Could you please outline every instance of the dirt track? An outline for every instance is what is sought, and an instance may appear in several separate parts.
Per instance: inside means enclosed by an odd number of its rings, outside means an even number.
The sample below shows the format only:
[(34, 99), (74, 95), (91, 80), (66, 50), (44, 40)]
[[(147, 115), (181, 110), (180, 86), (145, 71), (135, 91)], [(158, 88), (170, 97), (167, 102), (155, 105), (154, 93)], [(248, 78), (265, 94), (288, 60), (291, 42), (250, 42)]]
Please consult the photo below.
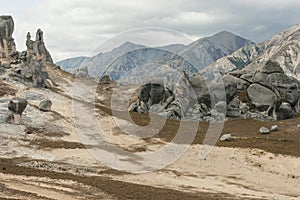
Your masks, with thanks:
[[(67, 181), (73, 181), (93, 188), (92, 190), (97, 190), (98, 194), (100, 190), (104, 194), (102, 198), (106, 196), (112, 199), (143, 199), (147, 200), (162, 199), (170, 200), (193, 199), (206, 199), (210, 200), (219, 199), (234, 199), (234, 196), (226, 194), (221, 194), (199, 193), (201, 192), (194, 193), (182, 192), (175, 190), (153, 187), (142, 185), (119, 181), (113, 180), (107, 177), (103, 176), (92, 176), (94, 177), (78, 176), (73, 174), (53, 172), (49, 171), (41, 170), (18, 166), (18, 161), (6, 159), (0, 159), (0, 172), (4, 174), (11, 175), (25, 176), (38, 177), (45, 177), (59, 182), (60, 180)], [(12, 193), (8, 194), (17, 199), (24, 195), (28, 197), (37, 198), (38, 191), (32, 191), (32, 193), (27, 192), (27, 193), (21, 190), (11, 190)], [(75, 185), (77, 192), (81, 193), (83, 198), (86, 196), (85, 192), (93, 192), (80, 187)], [(7, 189), (4, 185), (0, 185), (0, 193), (4, 193)], [(89, 199), (98, 199), (102, 197), (90, 195)], [(71, 196), (73, 193), (66, 193)], [(78, 196), (74, 196), (74, 198), (78, 198)], [(79, 195), (76, 193), (72, 195)], [(110, 175), (113, 172), (109, 172)], [(41, 199), (45, 199), (44, 197)]]

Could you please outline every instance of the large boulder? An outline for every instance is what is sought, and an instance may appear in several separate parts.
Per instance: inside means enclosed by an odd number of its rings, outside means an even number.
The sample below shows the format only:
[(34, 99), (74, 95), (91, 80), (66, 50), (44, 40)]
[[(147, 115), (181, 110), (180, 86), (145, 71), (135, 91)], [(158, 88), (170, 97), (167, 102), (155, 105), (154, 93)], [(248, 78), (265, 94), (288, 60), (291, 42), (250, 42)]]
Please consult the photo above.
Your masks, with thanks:
[(282, 101), (288, 102), (289, 103), (293, 106), (297, 103), (300, 97), (300, 84), (298, 80), (294, 78), (281, 73), (274, 73), (269, 75), (267, 80), (269, 85), (271, 85), (271, 87), (276, 89), (279, 93)]
[(268, 74), (277, 73), (281, 73), (283, 74), (284, 72), (282, 68), (281, 68), (279, 63), (277, 62), (275, 62), (270, 60), (268, 61), (267, 61), (265, 65), (263, 65), (261, 69), (259, 71), (262, 73)]
[(237, 84), (232, 81), (228, 78), (223, 79), (219, 77), (212, 80), (205, 81), (200, 75), (196, 75), (192, 77), (191, 76), (190, 81), (191, 85), (197, 97), (198, 102), (200, 102), (210, 106), (211, 108), (212, 101), (216, 103), (220, 101), (230, 101), (236, 93), (237, 89)]
[(139, 97), (140, 100), (148, 105), (149, 107), (155, 104), (157, 104), (164, 101), (169, 97), (171, 96), (171, 92), (162, 85), (157, 83), (149, 83), (144, 85), (143, 85), (140, 90)]
[(15, 114), (21, 115), (27, 106), (28, 103), (26, 99), (20, 98), (14, 98), (10, 100), (8, 104), (8, 110), (9, 110)]
[(269, 88), (280, 97), (281, 101), (284, 101), (289, 103), (293, 106), (295, 105), (300, 97), (300, 82), (296, 79), (292, 77), (286, 75), (283, 70), (280, 66), (279, 63), (271, 61), (267, 61), (265, 65), (263, 65), (261, 69), (256, 72), (253, 76), (252, 80), (254, 83), (258, 83), (264, 85)]
[(14, 29), (14, 22), (12, 17), (10, 16), (0, 16), (0, 59), (2, 59), (9, 58), (12, 51), (13, 53), (15, 50), (16, 49), (14, 40), (12, 36)]
[(47, 112), (47, 111), (51, 111), (52, 103), (52, 101), (47, 99), (43, 100), (42, 100), (39, 105), (39, 109), (42, 111)]
[(257, 84), (251, 84), (247, 90), (248, 95), (252, 103), (258, 111), (267, 111), (269, 112), (271, 108), (275, 109), (278, 101), (278, 98), (275, 93), (271, 90), (261, 85)]
[(278, 111), (277, 112), (277, 119), (280, 120), (286, 119), (290, 118), (294, 116), (294, 113), (292, 108), (290, 104), (286, 102), (283, 102), (279, 107)]
[[(229, 117), (240, 117), (241, 114), (240, 105), (241, 104), (239, 99), (236, 97), (228, 104), (227, 109), (226, 116)], [(244, 109), (243, 112), (244, 113), (245, 113)]]

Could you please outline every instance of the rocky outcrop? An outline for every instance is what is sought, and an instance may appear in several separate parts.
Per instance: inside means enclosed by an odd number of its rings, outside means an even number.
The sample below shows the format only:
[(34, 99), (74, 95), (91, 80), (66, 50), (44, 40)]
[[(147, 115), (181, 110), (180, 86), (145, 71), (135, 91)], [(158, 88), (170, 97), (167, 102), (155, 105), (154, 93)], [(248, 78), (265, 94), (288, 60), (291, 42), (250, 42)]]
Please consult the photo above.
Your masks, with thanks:
[(247, 93), (252, 103), (255, 107), (258, 110), (264, 112), (269, 115), (269, 111), (273, 110), (277, 106), (278, 102), (278, 98), (277, 97), (273, 91), (259, 84), (253, 84), (247, 89)]
[(178, 104), (175, 100), (175, 96), (169, 89), (158, 83), (150, 83), (143, 85), (140, 89), (139, 95), (138, 96), (138, 100), (132, 104), (129, 108), (129, 111), (133, 111), (141, 113), (154, 112), (155, 112), (164, 117), (176, 119), (180, 119), (182, 115), (181, 112), (180, 106), (178, 106)]
[(16, 50), (16, 46), (14, 40), (12, 36), (14, 29), (14, 22), (12, 17), (10, 16), (0, 16), (0, 60), (10, 59), (10, 54)]
[(36, 37), (35, 41), (31, 40), (31, 36), (29, 32), (27, 35), (27, 40), (26, 42), (27, 50), (22, 52), (16, 51), (15, 45), (13, 40), (12, 35), (14, 29), (14, 25), (12, 17), (8, 16), (0, 16), (0, 37), (1, 41), (0, 46), (0, 66), (8, 75), (5, 79), (12, 79), (16, 81), (36, 87), (41, 87), (52, 88), (53, 84), (46, 69), (45, 65), (50, 64), (54, 64), (50, 54), (46, 48), (44, 43), (43, 32), (39, 29), (37, 30)]
[(30, 32), (28, 32), (26, 38), (27, 38), (26, 42), (27, 50), (27, 55), (28, 57), (31, 56), (35, 59), (37, 60), (41, 60), (44, 63), (48, 62), (53, 64), (53, 62), (52, 58), (50, 54), (46, 48), (44, 41), (43, 32), (41, 29), (38, 29), (36, 33), (36, 36), (35, 41), (31, 40), (31, 36)]
[[(148, 85), (141, 87), (143, 88), (139, 99), (144, 103), (137, 103), (130, 108), (133, 110), (147, 112), (153, 104), (157, 105), (160, 115), (164, 117), (179, 119), (186, 118), (198, 120), (213, 121), (224, 121), (226, 117), (235, 117), (252, 118), (262, 120), (280, 120), (290, 118), (299, 113), (300, 83), (297, 79), (286, 75), (278, 63), (272, 61), (268, 61), (254, 72), (242, 71), (238, 71), (210, 80), (204, 80), (199, 74), (191, 77), (181, 76), (181, 80), (176, 88), (186, 85), (191, 85), (192, 89), (187, 90), (184, 86), (180, 92), (173, 90), (168, 90), (172, 97), (172, 102), (165, 94), (165, 87), (162, 85)], [(192, 101), (189, 94), (193, 91), (196, 95), (196, 101)]]

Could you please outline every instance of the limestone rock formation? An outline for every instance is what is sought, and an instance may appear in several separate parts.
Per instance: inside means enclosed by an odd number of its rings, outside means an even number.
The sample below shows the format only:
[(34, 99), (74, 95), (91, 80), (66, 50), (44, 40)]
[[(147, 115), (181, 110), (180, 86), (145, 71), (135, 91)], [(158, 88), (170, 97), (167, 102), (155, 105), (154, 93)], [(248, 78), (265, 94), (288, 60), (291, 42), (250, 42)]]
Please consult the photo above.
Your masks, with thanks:
[[(164, 115), (168, 115), (169, 118), (174, 114), (174, 117), (180, 115), (180, 113), (173, 113), (172, 114), (170, 109), (172, 106), (172, 101), (174, 100), (174, 96), (172, 92), (167, 88), (166, 89), (163, 85), (156, 83), (150, 83), (143, 85), (140, 89), (138, 100), (132, 104), (129, 108), (129, 111), (134, 111), (142, 113), (149, 112), (150, 109), (152, 113), (153, 112), (159, 112), (163, 111), (169, 114), (162, 114)], [(173, 103), (173, 109), (174, 107), (174, 103)]]
[(269, 89), (260, 85), (261, 84), (252, 84), (247, 90), (248, 95), (252, 102), (258, 110), (262, 111), (266, 111), (266, 113), (267, 113), (277, 105), (278, 99), (277, 97), (272, 90)]
[(10, 100), (8, 104), (8, 110), (12, 112), (12, 114), (8, 116), (7, 121), (16, 125), (20, 124), (21, 122), (21, 116), (23, 112), (27, 106), (28, 103), (26, 99), (18, 98), (14, 98)]
[(37, 60), (41, 60), (44, 63), (48, 62), (53, 64), (53, 62), (52, 58), (50, 54), (46, 48), (44, 41), (43, 32), (41, 29), (38, 29), (36, 33), (36, 36), (35, 41), (31, 40), (31, 35), (28, 31), (26, 38), (27, 38), (26, 42), (27, 50), (27, 56), (31, 56), (35, 59)]
[(14, 40), (12, 36), (14, 29), (14, 22), (12, 17), (10, 16), (0, 16), (0, 60), (4, 60), (10, 58), (10, 54), (16, 50), (16, 46)]
[[(139, 99), (144, 103), (137, 103), (131, 106), (129, 110), (141, 111), (141, 106), (145, 108), (143, 112), (154, 110), (159, 111), (159, 115), (168, 118), (175, 118), (171, 116), (176, 116), (180, 119), (185, 117), (196, 120), (215, 121), (223, 121), (226, 117), (235, 117), (252, 118), (260, 120), (281, 120), (293, 117), (299, 112), (300, 90), (300, 82), (296, 79), (286, 75), (278, 63), (273, 61), (267, 61), (257, 69), (255, 73), (247, 71), (238, 71), (210, 80), (205, 80), (198, 74), (191, 77), (181, 76), (184, 81), (181, 80), (176, 88), (180, 88), (187, 83), (191, 84), (192, 89), (186, 90), (186, 88), (180, 89), (180, 92), (174, 90), (170, 90), (173, 100), (169, 102), (164, 96), (163, 85), (157, 86), (152, 93), (150, 85), (143, 86), (142, 92)], [(192, 98), (189, 98), (191, 92), (195, 92), (197, 101), (191, 101)], [(152, 102), (154, 102), (156, 110), (153, 107)], [(213, 105), (212, 99), (216, 103)], [(202, 109), (203, 106), (207, 109)]]

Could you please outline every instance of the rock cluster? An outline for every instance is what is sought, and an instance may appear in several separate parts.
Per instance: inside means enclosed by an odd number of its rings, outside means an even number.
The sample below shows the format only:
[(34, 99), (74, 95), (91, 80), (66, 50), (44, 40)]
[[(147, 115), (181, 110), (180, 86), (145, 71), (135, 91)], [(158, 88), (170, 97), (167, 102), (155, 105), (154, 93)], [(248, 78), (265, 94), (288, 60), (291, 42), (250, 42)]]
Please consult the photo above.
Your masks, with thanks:
[(175, 97), (173, 93), (167, 88), (160, 84), (156, 83), (149, 83), (144, 85), (140, 88), (140, 90), (138, 100), (130, 106), (128, 110), (137, 112), (142, 113), (146, 113), (150, 111), (159, 113), (161, 116), (169, 118), (177, 119), (181, 117), (181, 109), (177, 102), (174, 101)]
[(254, 111), (262, 113), (267, 116), (280, 120), (290, 118), (296, 115), (299, 111), (300, 86), (300, 82), (296, 79), (292, 77), (286, 75), (280, 66), (277, 62), (267, 61), (261, 68), (252, 75), (252, 77), (246, 74), (242, 75), (240, 78), (245, 80), (252, 84), (247, 88), (247, 92), (250, 101), (254, 109)]
[[(188, 101), (184, 103), (177, 99), (185, 99), (189, 94), (187, 93), (179, 97), (177, 92), (170, 90), (162, 85), (149, 84), (142, 86), (138, 102), (130, 106), (129, 110), (140, 112), (156, 111), (163, 117), (179, 119), (186, 118), (198, 120), (213, 121), (224, 121), (225, 117), (235, 117), (252, 118), (262, 120), (280, 120), (290, 118), (299, 113), (300, 91), (300, 82), (296, 79), (285, 74), (277, 62), (268, 61), (255, 72), (251, 73), (244, 71), (236, 71), (233, 73), (225, 75), (221, 77), (224, 85), (219, 84), (221, 78), (216, 78), (209, 81), (203, 81), (200, 76), (186, 77), (183, 79), (190, 84), (197, 97), (197, 102)], [(212, 107), (212, 99), (217, 103)]]
[(43, 33), (39, 28), (37, 31), (35, 41), (31, 40), (30, 32), (27, 35), (27, 40), (26, 42), (27, 50), (22, 52), (16, 51), (14, 40), (12, 36), (14, 28), (14, 23), (12, 17), (8, 16), (0, 16), (0, 41), (1, 39), (0, 48), (0, 68), (1, 68), (9, 72), (9, 78), (26, 84), (30, 84), (35, 87), (49, 87), (53, 86), (53, 84), (46, 69), (45, 65), (48, 63), (54, 64), (50, 54), (46, 48), (44, 42)]
[[(30, 32), (27, 35), (27, 42), (26, 40), (27, 51), (18, 52), (12, 36), (14, 29), (14, 23), (11, 16), (0, 16), (0, 67), (1, 79), (19, 84), (23, 84), (27, 86), (51, 88), (55, 86), (54, 85), (47, 70), (48, 64), (54, 64), (51, 56), (46, 48), (44, 42), (43, 33), (39, 28), (37, 31), (35, 41), (31, 40)], [(21, 123), (21, 116), (28, 104), (27, 99), (30, 100), (30, 97), (20, 98), (14, 97), (16, 98), (9, 99), (8, 110), (2, 110), (1, 117), (3, 117), (3, 121), (17, 125)], [(49, 100), (45, 100), (40, 103), (39, 107), (41, 111), (51, 111), (52, 102)]]

